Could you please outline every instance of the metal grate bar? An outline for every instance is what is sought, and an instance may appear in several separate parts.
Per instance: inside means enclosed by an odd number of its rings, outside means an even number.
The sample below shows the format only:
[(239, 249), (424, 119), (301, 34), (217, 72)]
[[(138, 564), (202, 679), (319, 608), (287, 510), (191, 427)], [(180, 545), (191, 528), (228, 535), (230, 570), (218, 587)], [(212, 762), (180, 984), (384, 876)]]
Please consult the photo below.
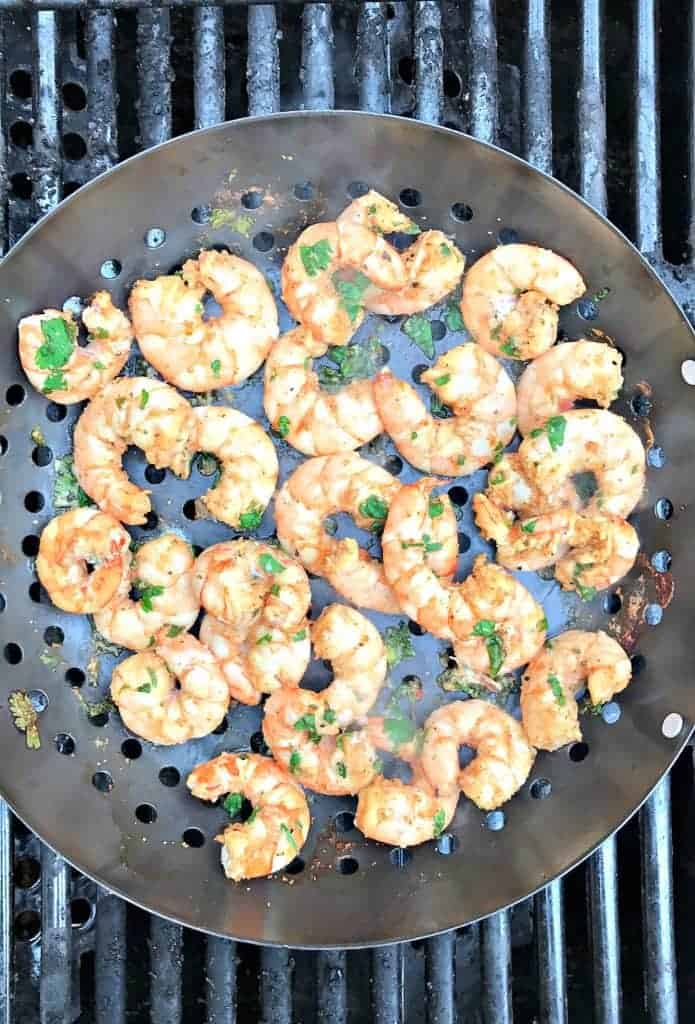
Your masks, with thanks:
[(523, 112), (522, 124), (524, 155), (529, 162), (546, 173), (552, 173), (552, 91), (550, 49), (550, 0), (527, 0), (526, 25), (522, 78)]
[(455, 990), (455, 952), (456, 932), (450, 931), (426, 940), (425, 950), (425, 971), (427, 1024), (455, 1024), (456, 1019)]
[(180, 1024), (182, 1017), (182, 929), (179, 925), (153, 915), (150, 919), (150, 934), (149, 939), (151, 990), (150, 996), (152, 1024)]
[[(8, 806), (4, 800), (0, 800), (0, 1024), (11, 1024), (12, 1018), (12, 909), (13, 905), (12, 880), (12, 816)], [(4, 233), (2, 239), (7, 238)]]
[(373, 984), (372, 989), (373, 1024), (402, 1024), (404, 1017), (404, 967), (403, 948), (400, 944), (377, 948), (372, 951), (371, 963)]
[(356, 59), (360, 109), (387, 114), (390, 110), (390, 92), (387, 27), (383, 3), (367, 2), (360, 7), (357, 30), (357, 48)]
[(541, 1024), (567, 1024), (567, 1002), (563, 896), (562, 881), (558, 879), (551, 883), (534, 897), (535, 930), (537, 942), (537, 952), (540, 1020)]
[(138, 110), (141, 147), (148, 148), (168, 140), (172, 133), (171, 87), (170, 80), (170, 15), (168, 9), (159, 8), (154, 10), (144, 9), (137, 11), (137, 41), (139, 50), (138, 71)]
[(670, 816), (670, 776), (666, 775), (639, 813), (641, 848), (642, 898), (646, 1010), (650, 1024), (677, 1024), (678, 1018), (673, 902), (672, 842)]
[(316, 955), (317, 985), (317, 1002), (318, 1006), (317, 1021), (327, 1024), (347, 1024), (347, 988), (346, 979), (347, 955), (344, 950), (319, 951)]
[(105, 171), (118, 161), (116, 109), (116, 63), (114, 59), (113, 44), (114, 14), (107, 12), (91, 12), (86, 16), (85, 39), (87, 58), (87, 91), (90, 120), (90, 138), (89, 149), (94, 175)]
[(95, 927), (95, 996), (96, 1024), (125, 1024), (126, 1005), (127, 944), (126, 931), (126, 904), (122, 899), (103, 889), (99, 889)]
[(40, 1011), (40, 1024), (65, 1024), (66, 1014), (71, 1005), (71, 936), (69, 867), (63, 860), (47, 847), (41, 845), (41, 894), (42, 916), (41, 944)]
[(294, 965), (287, 948), (263, 947), (261, 951), (261, 1004), (263, 1024), (292, 1024), (292, 980)]
[(605, 214), (607, 207), (606, 182), (606, 130), (605, 79), (603, 57), (603, 0), (582, 0), (581, 17), (580, 74), (578, 106), (578, 143), (580, 170), (579, 175), (579, 190), (586, 199), (601, 212)]
[(441, 10), (439, 4), (430, 0), (415, 3), (414, 44), (416, 68), (416, 94), (417, 98), (416, 115), (419, 120), (437, 124), (441, 120), (443, 97), (443, 42), (441, 28)]
[(59, 112), (57, 92), (57, 60), (59, 44), (57, 17), (54, 13), (41, 11), (34, 14), (33, 27), (34, 80), (37, 84), (34, 93), (34, 147), (33, 151), (35, 171), (34, 186), (34, 206), (36, 219), (49, 211), (60, 201), (61, 161), (59, 151)]
[(207, 1024), (236, 1024), (237, 1017), (236, 996), (237, 970), (237, 956), (236, 943), (229, 940), (208, 936), (206, 948), (206, 965), (207, 987), (206, 992)]
[(590, 859), (588, 869), (589, 919), (593, 966), (594, 1014), (595, 1024), (620, 1024), (622, 1009), (622, 1000), (620, 970), (620, 946), (618, 904), (617, 854), (615, 837), (610, 837)]
[(249, 7), (248, 21), (247, 93), (250, 117), (278, 112), (280, 105), (279, 55), (277, 37), (276, 11), (273, 3)]
[(636, 174), (636, 242), (641, 251), (659, 255), (661, 248), (660, 205), (660, 120), (658, 114), (658, 65), (657, 48), (658, 44), (657, 5), (655, 0), (638, 0), (636, 15), (637, 52), (635, 105), (636, 113), (634, 142)]
[(303, 88), (302, 109), (314, 110), (331, 109), (335, 106), (333, 57), (334, 49), (334, 40), (331, 5), (326, 3), (308, 3), (304, 6), (302, 18), (302, 51), (300, 77)]
[(225, 50), (223, 9), (209, 6), (194, 9), (194, 92), (195, 128), (205, 128), (225, 120)]
[(501, 911), (482, 921), (481, 927), (481, 946), (483, 993), (483, 1019), (486, 1024), (512, 1024), (511, 975), (511, 944), (510, 911)]
[(688, 123), (688, 216), (689, 220), (688, 227), (688, 257), (691, 264), (695, 262), (695, 4), (694, 0), (690, 0), (688, 12), (688, 46), (687, 89), (688, 101), (687, 105), (689, 122)]
[[(9, 243), (7, 200), (8, 171), (7, 166), (7, 145), (6, 138), (7, 128), (4, 115), (4, 104), (0, 101), (0, 256), (4, 255)], [(7, 78), (5, 55), (5, 36), (6, 20), (5, 16), (0, 16), (0, 79), (4, 89)], [(0, 814), (8, 813), (3, 800), (0, 804)]]
[(471, 0), (470, 11), (470, 88), (471, 110), (470, 126), (471, 134), (481, 140), (495, 143), (498, 125), (497, 54), (497, 39), (494, 0)]

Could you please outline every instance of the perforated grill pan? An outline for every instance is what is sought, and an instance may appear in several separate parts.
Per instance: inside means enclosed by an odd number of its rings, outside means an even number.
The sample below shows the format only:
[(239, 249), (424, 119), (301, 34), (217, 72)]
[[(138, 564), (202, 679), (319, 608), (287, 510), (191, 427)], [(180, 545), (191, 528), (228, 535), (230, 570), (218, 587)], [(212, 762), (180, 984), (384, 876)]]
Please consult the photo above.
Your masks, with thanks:
[[(129, 160), (76, 193), (28, 234), (0, 266), (0, 377), (6, 399), (2, 414), (1, 623), (4, 654), (0, 700), (0, 790), (23, 820), (68, 860), (118, 894), (191, 927), (258, 943), (344, 947), (408, 939), (459, 926), (520, 900), (581, 860), (634, 812), (683, 748), (695, 716), (695, 689), (692, 683), (692, 615), (695, 604), (694, 485), (695, 396), (682, 377), (681, 364), (694, 355), (693, 336), (682, 314), (645, 261), (622, 235), (567, 189), (508, 154), (451, 131), (397, 118), (348, 113), (304, 114), (246, 120), (191, 134)], [(333, 218), (361, 183), (420, 204), (406, 209), (422, 224), (448, 230), (471, 262), (502, 239), (538, 243), (558, 251), (575, 263), (588, 282), (586, 320), (574, 305), (562, 313), (561, 327), (571, 339), (599, 328), (626, 353), (624, 391), (615, 407), (640, 432), (648, 449), (647, 491), (633, 518), (643, 544), (639, 564), (618, 589), (582, 606), (550, 581), (528, 573), (521, 578), (545, 605), (552, 635), (569, 625), (608, 628), (634, 655), (635, 679), (620, 701), (618, 722), (583, 715), (584, 747), (539, 756), (527, 786), (492, 819), (462, 799), (448, 836), (400, 858), (349, 828), (355, 801), (316, 797), (303, 870), (245, 884), (225, 881), (213, 837), (226, 820), (222, 809), (202, 804), (188, 795), (183, 778), (194, 764), (227, 749), (258, 748), (260, 708), (231, 709), (226, 731), (174, 749), (132, 744), (116, 713), (90, 719), (72, 684), (88, 703), (106, 694), (114, 658), (100, 655), (96, 688), (89, 684), (96, 654), (90, 622), (55, 610), (34, 581), (35, 539), (51, 516), (56, 459), (70, 451), (77, 408), (57, 420), (58, 411), (29, 387), (16, 358), (16, 322), (24, 315), (107, 286), (122, 306), (134, 279), (170, 270), (204, 246), (224, 245), (257, 264), (276, 286), (285, 249), (307, 222)], [(195, 468), (187, 483), (171, 476), (148, 485), (142, 454), (130, 452), (126, 463), (134, 481), (151, 487), (158, 524), (151, 530), (132, 529), (135, 538), (174, 528), (201, 547), (229, 537), (231, 531), (212, 520), (190, 520), (182, 509), (211, 482)], [(445, 698), (436, 681), (442, 667), (443, 642), (415, 635), (416, 656), (394, 669), (392, 684), (413, 673), (425, 684), (418, 719)], [(43, 691), (49, 702), (40, 716), (41, 749), (29, 750), (7, 711), (7, 695), (15, 689)], [(457, 482), (462, 576), (485, 546), (472, 524), (468, 496), (485, 484), (483, 472)], [(379, 335), (396, 373), (408, 377), (426, 361), (396, 322), (380, 321)], [(261, 373), (249, 383), (217, 395), (263, 422)], [(415, 475), (385, 442), (366, 453), (410, 481)], [(283, 481), (302, 458), (277, 439)], [(314, 615), (333, 596), (322, 580), (312, 580)], [(263, 193), (262, 205), (246, 210), (241, 199), (251, 189)], [(306, 685), (323, 685), (330, 675), (315, 663)], [(449, 331), (435, 342), (438, 353), (464, 339)], [(436, 310), (428, 314), (440, 336), (446, 319)], [(272, 509), (256, 535), (273, 535)], [(365, 340), (378, 330), (373, 318), (357, 336)], [(399, 620), (374, 615), (381, 629)], [(282, 330), (291, 324), (279, 300)]]

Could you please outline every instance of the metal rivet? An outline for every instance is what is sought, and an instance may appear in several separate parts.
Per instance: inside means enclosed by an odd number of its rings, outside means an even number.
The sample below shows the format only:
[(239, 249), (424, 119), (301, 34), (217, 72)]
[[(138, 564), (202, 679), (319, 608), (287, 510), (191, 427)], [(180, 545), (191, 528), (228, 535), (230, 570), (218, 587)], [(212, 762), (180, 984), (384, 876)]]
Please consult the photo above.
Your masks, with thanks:
[(609, 725), (615, 724), (621, 718), (621, 709), (618, 703), (614, 701), (612, 701), (605, 704), (602, 709), (601, 715), (605, 723)]
[(485, 823), (488, 829), (492, 831), (498, 831), (504, 828), (505, 822), (505, 816), (503, 811), (499, 810), (495, 810), (487, 813), (485, 819)]
[(670, 739), (675, 738), (679, 735), (683, 727), (683, 717), (678, 713), (669, 713), (664, 719), (662, 726), (662, 733), (665, 737)]
[(695, 360), (687, 359), (681, 365), (681, 373), (684, 381), (690, 385), (695, 385)]

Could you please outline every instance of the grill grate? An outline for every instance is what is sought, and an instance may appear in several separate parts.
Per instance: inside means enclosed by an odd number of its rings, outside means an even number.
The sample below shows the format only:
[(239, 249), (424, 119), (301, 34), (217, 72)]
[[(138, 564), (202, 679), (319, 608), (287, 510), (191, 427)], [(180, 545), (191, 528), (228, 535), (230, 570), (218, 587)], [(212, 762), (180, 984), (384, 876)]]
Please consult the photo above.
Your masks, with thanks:
[[(671, 256), (695, 232), (694, 66), (692, 4), (677, 0), (668, 13), (686, 26), (674, 87), (688, 93), (683, 124), (666, 123), (668, 138), (660, 139), (659, 17), (657, 0), (587, 1), (556, 3), (552, 18), (549, 0), (390, 3), (205, 6), (198, 0), (157, 8), (131, 0), (0, 0), (0, 66), (5, 87), (0, 108), (0, 240), (4, 250), (63, 195), (135, 150), (162, 142), (174, 132), (212, 125), (227, 116), (338, 105), (405, 114), (455, 127), (520, 152), (542, 170), (554, 170), (630, 232), (690, 312), (694, 246), (689, 245), (676, 266), (662, 259), (662, 224), (678, 219), (662, 207), (661, 163), (664, 158), (665, 201), (684, 187), (670, 148), (686, 139), (688, 174), (677, 241), (665, 238)], [(0, 1022), (159, 1022), (259, 1020), (281, 1024), (295, 1020), (402, 1022), (565, 1022), (590, 1020), (605, 1024), (626, 1020), (675, 1024), (678, 1016), (674, 937), (670, 783), (666, 779), (639, 815), (639, 822), (605, 844), (589, 863), (521, 906), (467, 929), (414, 944), (372, 951), (307, 953), (251, 948), (197, 936), (129, 907), (71, 870), (0, 807)], [(631, 91), (627, 108), (634, 130), (622, 163), (612, 166), (610, 140), (626, 133), (610, 87), (619, 81), (612, 48), (626, 32)], [(674, 772), (677, 839), (686, 827), (693, 785), (692, 750), (687, 750)], [(686, 910), (693, 897), (685, 862), (676, 860), (677, 891)], [(695, 1001), (681, 964), (681, 1013), (691, 1020)], [(688, 938), (687, 916), (676, 922), (683, 949)], [(641, 883), (642, 923), (636, 908)], [(40, 861), (40, 882), (30, 867)], [(572, 68), (577, 50), (576, 95)]]

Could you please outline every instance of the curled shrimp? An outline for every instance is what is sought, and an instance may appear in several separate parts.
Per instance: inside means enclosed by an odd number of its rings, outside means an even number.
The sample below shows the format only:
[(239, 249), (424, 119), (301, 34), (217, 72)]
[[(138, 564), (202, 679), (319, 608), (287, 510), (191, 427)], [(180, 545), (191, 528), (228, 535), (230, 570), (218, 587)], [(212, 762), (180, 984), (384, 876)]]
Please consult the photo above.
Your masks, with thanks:
[[(111, 642), (136, 651), (146, 650), (152, 643), (156, 635), (166, 626), (168, 635), (175, 636), (191, 627), (196, 619), (200, 608), (194, 584), (193, 569), (195, 558), (189, 544), (175, 534), (165, 534), (138, 547), (132, 561), (129, 574), (123, 577), (116, 593), (106, 606), (95, 613), (94, 622), (100, 633)], [(131, 599), (130, 592), (133, 587), (140, 593), (137, 600)]]
[(151, 506), (147, 492), (129, 481), (121, 465), (122, 457), (130, 443), (142, 449), (148, 462), (159, 468), (169, 468), (184, 480), (189, 475), (196, 421), (191, 406), (176, 390), (163, 382), (145, 377), (132, 377), (115, 380), (106, 386), (89, 404), (76, 423), (74, 435), (74, 469), (80, 485), (102, 510), (113, 515), (122, 522), (134, 525), (146, 523)]
[(457, 287), (464, 270), (465, 258), (456, 245), (439, 230), (429, 230), (419, 235), (415, 241), (402, 255), (406, 279), (405, 285), (397, 290), (378, 290), (370, 287), (365, 294), (365, 307), (370, 312), (383, 315), (414, 315), (439, 302)]
[[(568, 505), (579, 510), (586, 516), (601, 515), (627, 517), (641, 498), (645, 480), (645, 452), (640, 438), (624, 419), (608, 411), (595, 409), (575, 410), (549, 419), (542, 428), (534, 428), (523, 441), (516, 453), (503, 456), (490, 473), (486, 495), (495, 504), (518, 512), (524, 516), (540, 514)], [(592, 473), (596, 483), (596, 490), (584, 507), (573, 483), (573, 477), (583, 473)]]
[[(540, 648), (545, 638), (547, 625), (543, 609), (521, 583), (508, 573), (482, 556), (476, 558), (471, 574), (462, 584), (440, 577), (427, 562), (428, 535), (423, 532), (432, 503), (431, 492), (438, 482), (430, 478), (422, 478), (414, 484), (403, 486), (392, 500), (382, 539), (385, 574), (406, 614), (436, 636), (453, 641), (456, 658), (459, 663), (494, 678), (527, 662)], [(455, 521), (445, 520), (443, 527), (449, 535), (449, 543), (456, 538)]]
[(374, 380), (374, 392), (378, 410), (386, 430), (390, 434), (400, 453), (414, 466), (423, 471), (455, 476), (471, 473), (493, 460), (514, 436), (516, 421), (516, 395), (513, 383), (500, 363), (479, 346), (469, 344), (452, 348), (420, 377), (453, 412), (453, 418), (437, 419), (432, 417), (413, 387), (384, 368)]
[[(438, 794), (455, 794), (459, 789), (481, 809), (492, 810), (507, 802), (517, 792), (527, 779), (535, 758), (535, 751), (528, 741), (520, 723), (509, 713), (485, 700), (471, 699), (452, 702), (436, 709), (426, 721), (422, 753), (422, 768), (428, 780)], [(459, 748), (463, 744), (477, 752), (475, 758), (461, 770), (459, 763)]]
[[(135, 283), (130, 296), (129, 305), (136, 337), (144, 356), (166, 380), (185, 390), (201, 392), (245, 381), (261, 365), (279, 332), (276, 306), (271, 291), (261, 272), (250, 263), (228, 252), (204, 249), (198, 257), (185, 262), (180, 276), (164, 275), (150, 281), (141, 279)], [(219, 316), (204, 315), (203, 302), (206, 292), (210, 292), (221, 309)]]
[(48, 523), (41, 535), (36, 563), (38, 576), (54, 604), (64, 611), (81, 614), (96, 613), (113, 599), (122, 583), (129, 579), (130, 551), (130, 536), (115, 518), (94, 508), (81, 507), (61, 514)]
[(198, 450), (215, 456), (220, 462), (220, 477), (217, 483), (200, 498), (213, 517), (237, 529), (251, 529), (259, 525), (263, 513), (274, 492), (279, 470), (278, 461), (273, 442), (260, 425), (250, 417), (232, 408), (200, 406), (193, 411), (198, 424), (193, 444)]
[(226, 876), (236, 881), (267, 875), (281, 869), (297, 855), (305, 843), (311, 824), (310, 814), (306, 798), (300, 787), (272, 759), (254, 754), (237, 754), (225, 752), (212, 760), (196, 766), (187, 778), (187, 785), (192, 794), (199, 799), (213, 801), (225, 796), (225, 806), (231, 814), (237, 812), (245, 798), (253, 805), (252, 813), (246, 821), (227, 825), (217, 840), (222, 843), (221, 861)]
[(526, 367), (517, 385), (518, 421), (520, 432), (525, 435), (535, 428), (541, 427), (551, 418), (572, 408), (576, 399), (590, 399), (607, 409), (616, 398), (623, 382), (621, 369), (622, 355), (619, 350), (603, 342), (581, 340), (555, 346), (540, 356)]
[(82, 314), (82, 320), (89, 333), (87, 346), (82, 347), (77, 342), (77, 326), (71, 313), (47, 308), (43, 313), (24, 317), (19, 324), (19, 355), (24, 371), (35, 388), (59, 404), (73, 404), (93, 397), (110, 381), (118, 375), (127, 361), (133, 336), (131, 324), (125, 315), (115, 307), (108, 292), (100, 291), (95, 294)]
[(272, 349), (265, 364), (264, 407), (269, 421), (285, 440), (306, 455), (323, 455), (352, 450), (368, 442), (382, 432), (383, 426), (376, 407), (372, 381), (364, 379), (355, 380), (331, 394), (320, 387), (318, 375), (311, 369), (312, 360), (325, 354), (328, 345), (317, 340), (302, 326), (282, 335)]
[(494, 355), (518, 359), (535, 359), (555, 344), (558, 322), (558, 308), (574, 301), (585, 292), (584, 281), (572, 264), (554, 252), (533, 245), (512, 244), (499, 246), (476, 261), (465, 275), (461, 303), (461, 312), (466, 326), (477, 342)]
[(334, 672), (333, 682), (319, 693), (298, 689), (281, 689), (272, 694), (266, 703), (263, 724), (264, 737), (275, 758), (287, 767), (300, 783), (318, 792), (335, 795), (355, 793), (372, 780), (376, 771), (376, 752), (365, 730), (343, 731), (364, 718), (375, 702), (385, 680), (387, 665), (384, 643), (377, 629), (356, 610), (343, 605), (334, 604), (326, 608), (311, 628), (315, 654), (331, 662)]
[(393, 846), (406, 847), (420, 844), (436, 838), (446, 829), (454, 815), (459, 796), (458, 791), (448, 795), (439, 795), (429, 783), (421, 767), (416, 763), (411, 781), (406, 783), (398, 779), (389, 779), (379, 775), (366, 787), (359, 791), (354, 825), (367, 837)]
[(127, 728), (132, 732), (153, 743), (171, 745), (208, 735), (221, 723), (229, 704), (229, 689), (220, 668), (212, 653), (192, 635), (184, 633), (172, 638), (164, 632), (158, 636), (154, 647), (129, 657), (115, 667), (111, 682), (111, 695)]
[(530, 742), (537, 748), (552, 751), (581, 738), (577, 703), (574, 696), (587, 684), (592, 705), (600, 705), (609, 701), (629, 684), (631, 677), (631, 662), (620, 644), (603, 632), (570, 630), (548, 641), (546, 645), (527, 667), (522, 678), (521, 703), (523, 726)]

